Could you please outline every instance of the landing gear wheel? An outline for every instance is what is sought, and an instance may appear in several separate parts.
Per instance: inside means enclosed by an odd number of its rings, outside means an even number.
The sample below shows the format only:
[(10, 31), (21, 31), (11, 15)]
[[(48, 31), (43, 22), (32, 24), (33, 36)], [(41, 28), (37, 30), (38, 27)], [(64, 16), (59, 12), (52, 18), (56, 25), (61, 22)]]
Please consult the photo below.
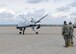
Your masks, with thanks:
[(19, 32), (20, 35), (22, 32)]
[(38, 32), (35, 33), (38, 34)]
[(24, 33), (23, 34), (24, 36)]

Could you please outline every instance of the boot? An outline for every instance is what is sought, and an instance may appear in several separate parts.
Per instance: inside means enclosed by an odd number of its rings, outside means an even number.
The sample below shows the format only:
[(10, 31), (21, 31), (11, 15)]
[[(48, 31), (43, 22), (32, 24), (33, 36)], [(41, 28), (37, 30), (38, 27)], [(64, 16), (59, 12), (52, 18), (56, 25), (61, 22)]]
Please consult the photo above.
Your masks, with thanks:
[(67, 44), (66, 42), (64, 47), (68, 48), (66, 47), (68, 47), (68, 42)]
[(71, 42), (71, 46), (73, 47), (73, 42)]

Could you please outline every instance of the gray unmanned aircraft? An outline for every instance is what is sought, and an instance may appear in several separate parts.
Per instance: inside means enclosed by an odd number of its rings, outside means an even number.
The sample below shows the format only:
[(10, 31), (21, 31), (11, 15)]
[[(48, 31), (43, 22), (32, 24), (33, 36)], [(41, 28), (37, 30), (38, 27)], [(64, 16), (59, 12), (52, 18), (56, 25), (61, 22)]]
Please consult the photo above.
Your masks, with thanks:
[[(26, 19), (24, 19), (26, 18), (21, 15), (18, 15), (26, 21), (24, 23), (20, 23), (15, 27), (20, 30), (19, 34), (24, 34), (26, 28), (31, 27), (36, 34), (37, 34), (39, 33), (35, 30), (37, 29), (39, 29), (41, 25), (39, 24), (37, 24), (49, 14), (47, 14), (41, 18), (40, 19), (36, 21), (32, 18), (31, 19), (33, 20), (29, 21)], [(36, 29), (35, 28), (36, 26)]]

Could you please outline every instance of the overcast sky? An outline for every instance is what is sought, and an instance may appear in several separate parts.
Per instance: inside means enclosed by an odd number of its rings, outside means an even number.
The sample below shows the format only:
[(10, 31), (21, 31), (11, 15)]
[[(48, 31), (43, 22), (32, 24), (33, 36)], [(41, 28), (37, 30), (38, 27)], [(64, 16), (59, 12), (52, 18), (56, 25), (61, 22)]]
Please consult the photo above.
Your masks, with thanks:
[(76, 1), (74, 0), (0, 0), (0, 23), (9, 23), (9, 22), (13, 23), (11, 22), (16, 23), (17, 20), (17, 23), (19, 19), (19, 23), (21, 19), (18, 17), (18, 14), (24, 14), (26, 18), (28, 18), (29, 21), (31, 17), (32, 19), (32, 17), (36, 19), (36, 20), (43, 16), (43, 15), (47, 14), (50, 16), (47, 17), (47, 22), (46, 19), (42, 20), (45, 21), (48, 23), (58, 23), (56, 22), (61, 23), (65, 20), (69, 22), (70, 21), (74, 22), (74, 20), (76, 17), (75, 18), (76, 14)]

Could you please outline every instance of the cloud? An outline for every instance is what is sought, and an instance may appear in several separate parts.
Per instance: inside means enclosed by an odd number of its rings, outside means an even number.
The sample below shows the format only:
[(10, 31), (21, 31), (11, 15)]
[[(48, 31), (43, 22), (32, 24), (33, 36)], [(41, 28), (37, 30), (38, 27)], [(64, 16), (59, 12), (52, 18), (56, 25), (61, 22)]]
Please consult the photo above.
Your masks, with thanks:
[(66, 5), (68, 6), (66, 6), (58, 8), (56, 9), (61, 12), (61, 11), (65, 11), (65, 12), (70, 10), (70, 6)]
[(64, 0), (62, 0), (53, 0), (53, 2), (60, 2)]
[(30, 13), (26, 13), (28, 14), (24, 17), (28, 18), (31, 18), (38, 19), (42, 17), (44, 15), (45, 11), (44, 9), (39, 9), (41, 10), (36, 10), (32, 13), (28, 12)]
[(75, 17), (76, 15), (76, 1), (74, 0), (73, 1), (65, 6), (63, 6), (59, 8), (56, 9), (60, 12), (67, 12), (67, 14), (70, 13), (68, 16), (72, 19), (71, 17)]
[(69, 6), (76, 7), (76, 1), (74, 1), (70, 4), (69, 5)]
[(1, 11), (0, 14), (0, 21), (8, 21), (6, 22), (11, 21), (16, 21), (16, 19), (17, 21), (16, 16), (13, 11), (3, 9), (2, 13)]
[[(57, 18), (56, 20), (58, 20), (58, 16), (60, 17), (62, 16), (62, 18), (68, 18), (65, 15), (67, 15), (68, 14), (68, 12), (71, 12), (71, 10), (70, 10), (72, 7), (75, 7), (76, 5), (74, 1), (72, 3), (71, 0), (27, 0), (26, 2), (25, 0), (8, 0), (6, 1), (6, 0), (2, 0), (0, 3), (1, 3), (1, 6), (2, 6), (2, 4), (5, 4), (5, 6), (1, 8), (6, 8), (7, 10), (8, 11), (8, 8), (10, 10), (10, 9), (14, 11), (19, 11), (19, 13), (24, 13), (25, 12), (26, 15), (25, 15), (26, 18), (30, 20), (32, 20), (30, 18), (34, 18), (34, 19), (38, 20), (39, 18), (41, 18), (42, 16), (44, 16), (45, 13), (45, 11), (46, 13), (49, 13), (50, 16), (52, 16), (54, 14), (54, 16), (49, 18)], [(3, 12), (0, 10), (1, 13), (0, 13), (0, 18), (2, 19), (2, 18), (7, 18), (7, 20), (9, 20), (10, 21), (12, 19), (18, 20), (18, 19), (21, 20), (22, 18), (21, 19), (18, 17), (17, 18), (10, 18), (13, 17), (13, 14), (7, 12)], [(67, 12), (67, 14), (64, 13), (62, 14), (58, 14), (59, 12)], [(75, 13), (72, 13), (70, 15), (74, 15)], [(25, 8), (27, 8), (27, 10)], [(57, 13), (57, 14), (54, 13)], [(3, 11), (5, 11), (3, 10)], [(46, 11), (46, 10), (48, 10)], [(58, 11), (60, 11), (58, 12)], [(58, 14), (58, 15), (57, 15)], [(48, 20), (47, 21), (48, 21)]]
[(19, 23), (20, 18), (19, 18), (15, 15), (13, 11), (7, 10), (2, 10), (4, 11), (0, 12), (0, 24), (15, 24)]
[[(52, 16), (49, 15), (45, 18), (42, 20), (41, 20), (40, 24), (64, 24), (63, 23), (64, 20), (67, 20), (68, 17), (64, 15), (68, 14), (66, 13), (60, 13), (61, 16), (57, 17), (50, 15)], [(39, 10), (34, 11), (34, 13), (29, 13), (26, 15), (22, 15), (26, 18), (24, 19), (30, 21), (32, 17), (33, 18), (37, 21), (37, 20), (44, 16), (45, 10), (43, 9)], [(20, 21), (21, 21), (21, 20), (20, 19)], [(24, 21), (24, 20), (23, 19), (23, 21)], [(56, 23), (56, 22), (57, 22), (58, 23)]]
[(27, 0), (27, 3), (36, 3), (45, 2), (49, 0)]
[(72, 8), (76, 7), (76, 1), (73, 1), (68, 4), (64, 6), (57, 8), (57, 10), (61, 12), (62, 11), (68, 11)]
[(27, 22), (27, 24), (31, 23), (31, 18), (32, 18), (37, 21), (38, 20), (44, 15), (44, 10), (42, 8), (41, 10), (37, 10), (32, 13), (30, 13), (30, 12), (26, 14), (26, 15), (22, 13), (23, 14), (19, 14), (16, 18), (18, 21), (15, 23), (22, 25), (26, 25)]
[(10, 18), (14, 16), (13, 14), (7, 12), (3, 12), (1, 13), (0, 14), (0, 18)]
[(59, 10), (57, 11), (66, 11), (70, 9), (67, 7), (62, 7), (57, 9)]
[(70, 15), (72, 16), (76, 16), (76, 11), (73, 12), (72, 11)]
[(61, 18), (68, 18), (68, 16), (61, 16)]

